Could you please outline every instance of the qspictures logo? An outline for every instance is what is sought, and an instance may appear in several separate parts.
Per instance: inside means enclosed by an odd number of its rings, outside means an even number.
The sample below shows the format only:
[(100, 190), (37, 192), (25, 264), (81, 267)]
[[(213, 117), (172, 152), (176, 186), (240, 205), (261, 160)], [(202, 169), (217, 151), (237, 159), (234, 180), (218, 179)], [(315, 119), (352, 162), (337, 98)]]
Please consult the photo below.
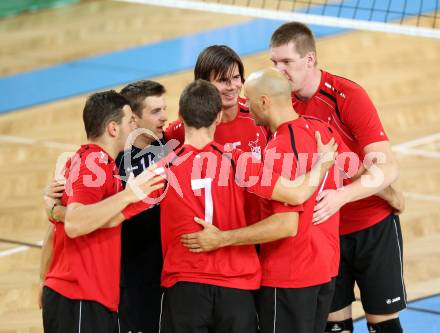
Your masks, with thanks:
[[(282, 163), (281, 172), (277, 172), (288, 179), (295, 180), (288, 185), (294, 187), (301, 186), (305, 180), (303, 176), (313, 165), (326, 162), (326, 157), (317, 153), (312, 154), (302, 153), (296, 155), (292, 153), (279, 153), (274, 149), (264, 151), (263, 161), (256, 157), (254, 151), (240, 153), (233, 171), (231, 161), (232, 152), (226, 152), (220, 155), (209, 151), (199, 153), (197, 158), (193, 158), (191, 172), (188, 176), (192, 179), (202, 179), (200, 165), (206, 165), (204, 172), (207, 178), (216, 179), (218, 186), (229, 186), (228, 181), (231, 173), (235, 171), (235, 180), (238, 186), (245, 187), (251, 187), (258, 183), (264, 186), (270, 186), (273, 178), (275, 163)], [(165, 158), (172, 161), (172, 166), (177, 167), (193, 156), (190, 152), (177, 156), (174, 150), (180, 145), (176, 139), (163, 143), (149, 130), (140, 128), (133, 131), (129, 136), (125, 144), (124, 164), (125, 170), (129, 171), (124, 177), (120, 177), (125, 183), (130, 183), (131, 172), (134, 168), (132, 161), (137, 158), (148, 156), (149, 160), (155, 163)], [(336, 156), (334, 164), (333, 180), (338, 188), (342, 187), (346, 181), (358, 173), (359, 169), (362, 168), (368, 171), (360, 176), (362, 187), (375, 187), (384, 182), (384, 175), (378, 165), (385, 162), (386, 156), (382, 153), (368, 153), (362, 162), (354, 152), (346, 152)], [(79, 154), (74, 154), (71, 158), (69, 174), (66, 184), (72, 184), (76, 181), (82, 181), (85, 187), (98, 187), (105, 183), (107, 177), (102, 166), (108, 163), (107, 156), (100, 151), (88, 154), (84, 162), (89, 173), (81, 176), (79, 172), (80, 158)], [(158, 144), (149, 146), (132, 156), (132, 146), (139, 135), (146, 135), (155, 139)], [(170, 168), (166, 168), (165, 174), (168, 184), (161, 196), (159, 201), (164, 197), (169, 187), (174, 188), (181, 196), (180, 180), (174, 174)], [(318, 186), (320, 182), (318, 167), (315, 173), (308, 178), (309, 185)], [(261, 171), (257, 177), (254, 173), (249, 177), (249, 171), (256, 168)], [(58, 166), (66, 160), (66, 154), (62, 154), (59, 159)], [(71, 186), (66, 186), (66, 191), (69, 196), (72, 190)], [(330, 177), (326, 177), (326, 181), (331, 181)], [(140, 198), (146, 196), (139, 194)], [(330, 158), (334, 158), (332, 153)]]

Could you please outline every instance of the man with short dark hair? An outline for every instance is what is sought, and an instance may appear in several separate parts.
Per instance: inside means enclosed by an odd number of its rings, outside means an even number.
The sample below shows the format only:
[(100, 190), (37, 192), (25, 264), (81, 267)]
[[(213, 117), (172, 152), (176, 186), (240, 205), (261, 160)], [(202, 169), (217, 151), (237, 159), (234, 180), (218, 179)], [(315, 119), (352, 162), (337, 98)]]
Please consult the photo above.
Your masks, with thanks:
[[(372, 165), (371, 169), (364, 171), (365, 178), (374, 178), (374, 171), (379, 171), (383, 177), (383, 181), (367, 186), (363, 186), (361, 177), (341, 189), (321, 192), (315, 210), (314, 222), (322, 222), (341, 208), (341, 263), (332, 308), (326, 332), (353, 332), (351, 305), (355, 298), (353, 289), (356, 281), (361, 291), (361, 299), (368, 323), (369, 332), (401, 333), (402, 330), (398, 316), (400, 311), (406, 307), (406, 293), (403, 278), (402, 253), (402, 238), (399, 219), (394, 213), (402, 204), (401, 195), (388, 186), (398, 178), (399, 170), (389, 142), (374, 106), (364, 89), (354, 82), (319, 69), (317, 65), (317, 57), (314, 37), (310, 29), (302, 23), (290, 22), (282, 25), (273, 33), (270, 44), (270, 58), (276, 68), (284, 73), (290, 82), (293, 106), (300, 115), (317, 117), (335, 128), (351, 151), (357, 154), (362, 162)], [(393, 201), (383, 200), (378, 193), (385, 188), (390, 191)]]
[[(221, 145), (227, 150), (239, 149), (246, 152), (251, 152), (254, 159), (260, 159), (268, 141), (269, 131), (264, 127), (256, 125), (250, 114), (245, 100), (239, 96), (244, 82), (244, 66), (238, 54), (232, 49), (225, 45), (211, 45), (203, 50), (198, 56), (194, 69), (194, 79), (202, 79), (208, 81), (214, 85), (219, 91), (222, 103), (222, 117), (221, 121), (217, 126), (214, 135), (214, 140)], [(249, 224), (255, 223), (261, 219), (261, 208), (260, 200), (252, 193), (245, 193), (246, 219)], [(184, 134), (184, 125), (179, 121), (175, 121), (166, 129), (166, 136), (169, 140), (174, 138), (183, 142)]]
[(166, 110), (167, 106), (164, 96), (166, 92), (166, 90), (164, 86), (158, 82), (149, 80), (143, 80), (130, 83), (121, 90), (120, 94), (126, 98), (130, 103), (138, 128), (145, 129), (151, 132), (148, 136), (147, 132), (135, 139), (142, 142), (137, 142), (137, 145), (147, 146), (152, 143), (163, 138), (163, 127), (167, 120)]
[[(121, 297), (119, 309), (119, 315), (121, 332), (141, 332), (145, 333), (158, 332), (161, 305), (162, 289), (160, 285), (160, 279), (163, 261), (162, 254), (160, 232), (160, 209), (157, 205), (152, 208), (141, 212), (122, 224), (121, 243)], [(154, 81), (144, 80), (128, 84), (120, 92), (130, 103), (139, 133), (135, 136), (134, 141), (129, 148), (118, 156), (116, 161), (124, 187), (126, 178), (132, 173), (136, 176), (165, 156), (167, 152), (166, 143), (163, 137), (163, 127), (167, 119), (166, 110), (167, 106), (164, 95), (166, 91), (163, 85)]]
[(109, 333), (118, 328), (117, 313), (119, 303), (120, 243), (121, 222), (125, 219), (124, 211), (130, 208), (131, 204), (144, 199), (151, 191), (161, 188), (164, 184), (155, 184), (162, 178), (154, 175), (148, 169), (138, 177), (130, 179), (129, 186), (122, 190), (115, 162), (116, 155), (122, 151), (126, 140), (135, 123), (128, 100), (112, 90), (91, 95), (87, 100), (83, 113), (83, 117), (88, 143), (82, 146), (66, 164), (64, 176), (66, 180), (66, 186), (60, 204), (67, 207), (64, 216), (64, 223), (57, 223), (52, 214), (50, 220), (54, 225), (52, 251), (53, 255), (48, 272), (44, 274), (45, 282), (43, 293), (43, 322), (45, 332), (68, 332), (85, 331)]

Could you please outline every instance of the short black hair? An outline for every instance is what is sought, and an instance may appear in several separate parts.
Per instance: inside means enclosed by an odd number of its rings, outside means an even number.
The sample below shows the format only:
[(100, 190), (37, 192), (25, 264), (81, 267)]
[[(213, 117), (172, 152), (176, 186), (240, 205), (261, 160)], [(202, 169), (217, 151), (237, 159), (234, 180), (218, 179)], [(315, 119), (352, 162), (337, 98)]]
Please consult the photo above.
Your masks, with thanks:
[(179, 114), (187, 126), (198, 129), (211, 126), (215, 120), (217, 116), (221, 111), (222, 103), (220, 95), (216, 87), (207, 81), (199, 79), (194, 81), (188, 85), (186, 87), (181, 94), (179, 102)]
[(130, 103), (131, 109), (137, 116), (142, 117), (142, 104), (145, 98), (152, 96), (162, 96), (166, 91), (165, 87), (161, 84), (157, 82), (149, 80), (141, 80), (127, 85), (121, 90), (120, 94), (124, 96)]
[(89, 139), (95, 139), (103, 135), (105, 128), (109, 122), (114, 121), (120, 124), (124, 115), (123, 108), (126, 105), (130, 105), (128, 100), (114, 90), (110, 90), (108, 91), (98, 92), (88, 97), (83, 110), (83, 120), (87, 137)]
[(201, 79), (210, 81), (212, 74), (214, 78), (227, 78), (230, 76), (231, 66), (237, 65), (242, 82), (244, 82), (244, 66), (238, 54), (231, 48), (225, 45), (213, 45), (204, 49), (198, 56), (194, 70), (194, 80)]

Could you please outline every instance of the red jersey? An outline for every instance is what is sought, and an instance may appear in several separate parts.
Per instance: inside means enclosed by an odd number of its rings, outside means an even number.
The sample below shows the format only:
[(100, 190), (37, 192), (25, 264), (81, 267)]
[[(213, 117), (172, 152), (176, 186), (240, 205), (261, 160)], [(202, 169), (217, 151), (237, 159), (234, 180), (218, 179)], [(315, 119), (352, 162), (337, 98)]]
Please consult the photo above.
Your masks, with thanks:
[[(245, 152), (251, 152), (256, 159), (261, 159), (262, 154), (267, 144), (270, 133), (268, 129), (262, 126), (257, 126), (254, 120), (250, 114), (245, 99), (239, 97), (238, 104), (238, 112), (235, 119), (229, 122), (223, 122), (217, 125), (214, 137), (214, 141), (224, 146), (225, 151), (230, 151), (237, 148)], [(246, 219), (248, 224), (252, 224), (262, 219), (260, 199), (250, 192), (245, 194)], [(175, 121), (169, 125), (165, 132), (166, 140), (175, 139), (182, 143), (184, 142), (184, 125), (179, 121)]]
[[(316, 198), (320, 190), (336, 188), (334, 167), (325, 176), (325, 181), (317, 190), (303, 205), (293, 206), (281, 202), (271, 201), (271, 214), (287, 212), (298, 212), (299, 216), (297, 235), (261, 245), (260, 259), (262, 267), (262, 286), (286, 288), (301, 288), (326, 283), (333, 277), (337, 275), (339, 266), (339, 213), (335, 214), (323, 223), (316, 226), (312, 224), (313, 214)], [(279, 158), (274, 160), (274, 172), (279, 173), (286, 178), (293, 179), (310, 171), (318, 157), (315, 136), (316, 131), (320, 131), (323, 142), (327, 142), (334, 136), (339, 145), (338, 152), (345, 152), (349, 150), (329, 126), (317, 119), (306, 119), (301, 117), (295, 120), (280, 125), (272, 140), (268, 144), (265, 155), (266, 159), (275, 152), (281, 154)]]
[[(372, 143), (388, 140), (375, 107), (364, 89), (352, 81), (322, 71), (320, 86), (317, 91), (310, 99), (304, 100), (299, 99), (293, 94), (291, 99), (297, 114), (316, 117), (328, 123), (334, 127), (350, 150), (358, 155), (361, 162), (364, 158), (364, 147)], [(384, 200), (376, 196), (371, 196), (364, 199), (346, 204), (341, 210), (341, 222), (340, 233), (344, 235), (365, 229), (379, 222), (394, 211), (391, 206)]]
[[(171, 155), (157, 164), (167, 166), (168, 185), (160, 205), (161, 211), (161, 232), (164, 263), (161, 280), (164, 287), (170, 287), (180, 281), (194, 282), (241, 289), (259, 289), (261, 277), (259, 260), (253, 245), (224, 247), (214, 251), (194, 254), (181, 244), (180, 239), (181, 235), (199, 231), (203, 228), (194, 221), (194, 217), (200, 217), (222, 230), (231, 230), (246, 226), (243, 204), (245, 191), (251, 191), (265, 198), (271, 198), (274, 185), (280, 176), (269, 173), (272, 177), (262, 183), (260, 178), (264, 169), (261, 162), (251, 163), (242, 157), (250, 154), (237, 151), (225, 152), (222, 146), (213, 142), (200, 149), (185, 144), (175, 155)], [(247, 187), (241, 186), (237, 179), (248, 180)], [(258, 181), (251, 181), (251, 177), (257, 177)]]
[[(63, 223), (57, 223), (55, 227), (54, 249), (54, 257), (46, 277), (45, 285), (51, 288), (67, 298), (74, 299), (96, 301), (112, 311), (117, 311), (119, 303), (121, 225), (113, 228), (106, 228), (98, 229), (91, 233), (71, 239), (66, 235)], [(118, 176), (118, 171), (114, 161), (103, 149), (96, 145), (90, 144), (81, 147), (66, 165), (66, 189), (62, 199), (62, 204), (66, 206), (73, 203), (80, 203), (86, 205), (97, 203), (115, 194), (121, 190), (121, 185)]]

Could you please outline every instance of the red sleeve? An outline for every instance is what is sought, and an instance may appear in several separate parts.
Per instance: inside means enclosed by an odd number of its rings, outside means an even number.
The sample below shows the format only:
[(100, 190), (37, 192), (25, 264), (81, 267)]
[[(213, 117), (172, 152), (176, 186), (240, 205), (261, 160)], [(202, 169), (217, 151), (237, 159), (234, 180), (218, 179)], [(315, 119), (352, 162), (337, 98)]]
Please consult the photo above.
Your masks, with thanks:
[(78, 159), (78, 163), (72, 163), (71, 169), (69, 173), (69, 177), (66, 183), (66, 192), (68, 196), (67, 205), (73, 203), (80, 203), (85, 205), (97, 203), (105, 198), (107, 182), (113, 182), (113, 174), (110, 169), (106, 166), (110, 165), (102, 160), (93, 152), (86, 155), (85, 158)]
[[(149, 194), (146, 199), (127, 205), (122, 211), (122, 213), (126, 220), (127, 220), (143, 211), (151, 208), (156, 205), (160, 203), (166, 193), (165, 191), (165, 187), (168, 183), (165, 183), (165, 186), (154, 191)], [(162, 162), (163, 161), (159, 161), (158, 164)]]
[(184, 144), (185, 136), (185, 132), (184, 125), (181, 121), (177, 120), (173, 122), (169, 124), (169, 125), (164, 132), (164, 135), (167, 141), (170, 140), (174, 139), (178, 141), (179, 142), (179, 146), (175, 148), (177, 148)]
[[(290, 148), (284, 146), (284, 141), (279, 139), (275, 139), (270, 142), (266, 150), (264, 159), (267, 166), (272, 169), (274, 173), (279, 174), (286, 178), (293, 181), (296, 177), (297, 166), (297, 162), (298, 162)], [(271, 203), (272, 213), (296, 212), (300, 212), (304, 210), (303, 205), (299, 205), (293, 206), (286, 203), (281, 202), (272, 200)]]
[(376, 109), (368, 95), (364, 89), (359, 87), (353, 91), (342, 106), (343, 118), (345, 124), (351, 131), (358, 143), (360, 148), (362, 149), (367, 145), (376, 142), (385, 141), (389, 140), (383, 128)]
[(155, 205), (147, 203), (143, 201), (140, 201), (135, 203), (130, 204), (123, 209), (122, 211), (123, 217), (127, 220), (136, 215), (137, 215), (143, 211), (148, 209)]
[(233, 159), (236, 166), (236, 179), (240, 185), (245, 187), (247, 191), (255, 194), (263, 198), (271, 199), (274, 187), (280, 176), (280, 175), (265, 167), (261, 160), (255, 158), (251, 152), (246, 152), (236, 149), (233, 152)]

